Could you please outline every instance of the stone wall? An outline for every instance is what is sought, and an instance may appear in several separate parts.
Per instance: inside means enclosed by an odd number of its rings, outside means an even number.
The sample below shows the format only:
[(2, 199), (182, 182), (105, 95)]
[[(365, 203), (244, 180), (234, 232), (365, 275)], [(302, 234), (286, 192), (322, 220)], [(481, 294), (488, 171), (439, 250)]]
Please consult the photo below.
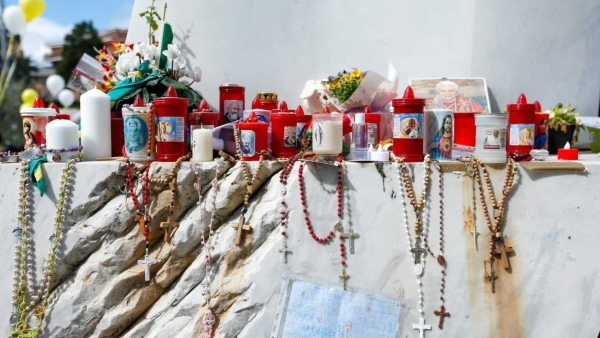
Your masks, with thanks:
[[(254, 228), (240, 247), (234, 245), (235, 229), (246, 190), (239, 165), (222, 162), (204, 163), (200, 168), (202, 200), (193, 187), (196, 177), (190, 163), (183, 163), (178, 172), (175, 215), (179, 224), (170, 243), (164, 242), (160, 223), (166, 220), (170, 194), (165, 184), (151, 184), (151, 256), (160, 262), (152, 266), (150, 283), (144, 281), (144, 268), (136, 263), (144, 254), (143, 237), (134, 221), (133, 203), (124, 194), (125, 171), (122, 162), (85, 162), (76, 164), (76, 181), (67, 222), (70, 226), (61, 245), (50, 306), (47, 313), (43, 337), (203, 337), (202, 314), (205, 305), (201, 284), (206, 274), (201, 236), (207, 230), (212, 208), (212, 180), (218, 165), (220, 175), (216, 204), (215, 246), (211, 257), (213, 271), (211, 307), (217, 318), (216, 337), (271, 337), (284, 273), (291, 279), (340, 288), (336, 240), (330, 246), (315, 243), (305, 229), (299, 196), (296, 166), (289, 178), (287, 196), (290, 218), (287, 265), (283, 263), (280, 249), (279, 210), (282, 189), (278, 179), (281, 163), (265, 162), (259, 171), (249, 209), (248, 223)], [(488, 233), (477, 203), (479, 231), (483, 234), (476, 252), (471, 235), (472, 181), (461, 172), (444, 172), (444, 196), (447, 268), (446, 305), (451, 315), (440, 332), (433, 310), (439, 308), (439, 270), (430, 256), (423, 282), (427, 323), (435, 327), (426, 337), (593, 337), (598, 334), (600, 294), (597, 238), (600, 232), (594, 221), (600, 216), (600, 209), (594, 205), (600, 194), (594, 188), (600, 162), (587, 162), (587, 173), (531, 171), (521, 167), (515, 189), (509, 200), (506, 235), (516, 254), (510, 258), (512, 269), (499, 271), (495, 294), (491, 293), (485, 265)], [(351, 163), (346, 165), (351, 211), (345, 218), (361, 236), (356, 241), (356, 254), (348, 256), (348, 291), (381, 296), (401, 303), (400, 336), (416, 336), (411, 324), (418, 323), (416, 284), (401, 217), (402, 212), (395, 166)], [(5, 236), (0, 238), (4, 253), (0, 257), (0, 265), (5, 272), (0, 279), (5, 288), (0, 293), (3, 332), (9, 333), (13, 248), (16, 240), (10, 232), (17, 227), (18, 164), (1, 164), (0, 208), (3, 212)], [(43, 165), (48, 187), (44, 198), (35, 192), (34, 236), (38, 277), (48, 249), (62, 164)], [(317, 182), (316, 169), (326, 188), (334, 186), (336, 170), (329, 166), (307, 164), (304, 171), (309, 206), (316, 232), (324, 233), (337, 221), (334, 197), (323, 191)], [(427, 206), (432, 246), (437, 247), (438, 219), (437, 173), (433, 174), (432, 202)], [(173, 163), (152, 163), (151, 177), (167, 175)], [(503, 168), (490, 168), (495, 187), (502, 184)], [(421, 191), (421, 164), (413, 165), (417, 191)], [(257, 163), (251, 163), (251, 171), (256, 170)]]

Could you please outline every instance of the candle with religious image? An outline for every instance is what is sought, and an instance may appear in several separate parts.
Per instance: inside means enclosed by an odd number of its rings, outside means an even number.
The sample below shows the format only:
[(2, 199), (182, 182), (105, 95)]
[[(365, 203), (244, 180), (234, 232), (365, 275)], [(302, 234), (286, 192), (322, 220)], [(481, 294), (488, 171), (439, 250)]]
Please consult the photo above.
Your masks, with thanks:
[(155, 126), (151, 136), (149, 126), (150, 118), (149, 107), (145, 105), (140, 95), (136, 96), (133, 106), (124, 106), (122, 110), (122, 114), (124, 122), (124, 144), (127, 157), (133, 161), (145, 161), (147, 157), (148, 146), (151, 150), (151, 160), (155, 160), (155, 150), (153, 146), (155, 145), (154, 136)]
[(309, 142), (307, 135), (308, 126), (309, 126), (312, 120), (312, 115), (305, 114), (303, 109), (300, 104), (295, 111), (296, 117), (296, 148), (298, 151), (307, 146)]
[(219, 88), (220, 94), (220, 124), (222, 125), (228, 123), (234, 122), (242, 118), (242, 113), (245, 108), (245, 87), (234, 84), (222, 84)]
[(432, 159), (443, 160), (452, 160), (453, 128), (453, 114), (452, 110), (446, 109), (431, 109), (424, 112), (424, 122), (425, 126), (424, 135), (424, 153), (429, 154)]
[(527, 97), (521, 93), (516, 103), (507, 105), (508, 115), (508, 126), (507, 149), (508, 155), (517, 152), (524, 154), (529, 154), (534, 145), (535, 125), (535, 114), (536, 106), (527, 102)]
[(506, 163), (507, 161), (506, 143), (507, 125), (508, 114), (478, 114), (475, 116), (476, 130), (476, 149), (473, 155), (485, 163)]
[(537, 101), (535, 101), (534, 104), (536, 108), (535, 111), (535, 132), (534, 149), (542, 149), (547, 150), (548, 148), (549, 118), (549, 113), (542, 112), (541, 104)]
[(161, 162), (175, 162), (181, 157), (188, 154), (187, 132), (187, 113), (188, 99), (178, 97), (174, 87), (170, 86), (165, 97), (155, 99), (153, 103), (156, 108), (156, 126), (155, 126), (157, 137), (157, 160)]
[(73, 122), (69, 120), (60, 119), (50, 122), (46, 127), (46, 137), (47, 139), (46, 148), (55, 151), (52, 153), (47, 155), (48, 162), (66, 162), (70, 159), (78, 156), (78, 151), (71, 152), (63, 151), (57, 152), (58, 150), (65, 149), (73, 149), (79, 147), (78, 126)]
[(296, 128), (297, 120), (295, 112), (287, 110), (287, 104), (283, 105), (286, 102), (284, 101), (281, 106), (286, 110), (273, 110), (271, 116), (271, 122), (272, 126), (271, 131), (271, 147), (272, 155), (277, 158), (290, 158), (296, 154)]
[(46, 108), (44, 103), (41, 97), (38, 97), (34, 102), (33, 107), (25, 108), (20, 111), (22, 118), (23, 134), (25, 145), (25, 150), (27, 150), (46, 143), (46, 126), (56, 115), (56, 111), (51, 108)]
[(423, 112), (425, 105), (425, 99), (421, 99), (415, 98), (412, 88), (409, 85), (406, 89), (402, 98), (392, 100), (394, 114), (393, 145), (393, 151), (395, 155), (401, 157), (407, 162), (421, 162), (424, 160), (423, 145)]
[(239, 136), (240, 148), (245, 161), (255, 161), (259, 160), (260, 156), (263, 151), (268, 151), (268, 132), (269, 124), (259, 120), (254, 112), (252, 112), (247, 120), (239, 123)]
[(343, 115), (337, 112), (331, 113), (329, 109), (326, 106), (321, 114), (316, 112), (312, 115), (312, 145), (313, 153), (317, 155), (337, 155), (343, 152)]

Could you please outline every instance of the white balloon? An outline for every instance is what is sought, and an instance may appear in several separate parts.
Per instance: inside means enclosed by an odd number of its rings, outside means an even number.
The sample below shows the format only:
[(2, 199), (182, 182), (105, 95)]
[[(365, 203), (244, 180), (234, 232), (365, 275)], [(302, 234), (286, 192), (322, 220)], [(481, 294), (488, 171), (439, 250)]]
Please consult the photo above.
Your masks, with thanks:
[(6, 28), (10, 33), (14, 35), (18, 35), (22, 33), (26, 26), (26, 21), (23, 12), (19, 6), (13, 5), (5, 8), (2, 14), (2, 19)]
[(48, 77), (46, 81), (46, 86), (52, 97), (56, 97), (59, 93), (59, 92), (65, 88), (65, 82), (64, 80), (61, 76), (54, 74)]
[(72, 105), (75, 100), (75, 96), (73, 92), (72, 91), (67, 89), (64, 89), (59, 92), (58, 97), (59, 102), (65, 107), (67, 108)]

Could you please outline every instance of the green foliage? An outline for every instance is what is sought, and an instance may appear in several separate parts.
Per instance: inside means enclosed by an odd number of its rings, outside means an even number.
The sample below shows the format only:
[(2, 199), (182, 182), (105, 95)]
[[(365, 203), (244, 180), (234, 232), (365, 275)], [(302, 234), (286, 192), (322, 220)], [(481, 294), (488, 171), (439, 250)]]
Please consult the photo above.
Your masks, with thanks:
[(148, 82), (145, 87), (138, 88), (129, 93), (116, 103), (114, 109), (121, 109), (124, 104), (132, 104), (137, 94), (141, 94), (145, 104), (152, 102), (155, 98), (164, 97), (169, 86), (173, 86), (176, 90), (178, 97), (188, 98), (188, 111), (198, 108), (202, 98), (198, 93), (184, 84), (165, 76), (163, 76), (155, 80)]
[(152, 5), (147, 7), (146, 11), (139, 13), (139, 16), (146, 19), (146, 23), (148, 24), (149, 30), (148, 36), (150, 44), (154, 44), (156, 41), (154, 33), (158, 30), (159, 26), (157, 21), (162, 20), (158, 13), (157, 13), (155, 4), (156, 0), (152, 0)]
[(89, 22), (83, 21), (83, 22), (76, 24), (72, 31), (65, 39), (65, 43), (62, 54), (62, 59), (58, 64), (56, 68), (57, 74), (61, 75), (67, 82), (73, 70), (84, 53), (91, 55), (96, 55), (96, 50), (102, 48), (103, 44), (101, 40), (98, 36), (98, 32), (94, 27), (91, 21)]
[(22, 120), (19, 111), (21, 103), (20, 97), (23, 90), (29, 86), (29, 83), (22, 79), (13, 82), (8, 88), (6, 98), (0, 107), (0, 135), (2, 135), (4, 145), (12, 145), (16, 146), (22, 150), (23, 145), (22, 124)]

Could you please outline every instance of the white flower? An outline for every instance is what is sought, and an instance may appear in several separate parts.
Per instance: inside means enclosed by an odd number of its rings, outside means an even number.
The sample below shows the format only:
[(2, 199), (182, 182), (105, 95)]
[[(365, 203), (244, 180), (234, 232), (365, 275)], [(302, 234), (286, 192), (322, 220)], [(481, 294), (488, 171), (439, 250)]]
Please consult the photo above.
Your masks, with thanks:
[(146, 43), (142, 42), (139, 43), (134, 45), (133, 48), (133, 53), (134, 51), (135, 55), (140, 55), (138, 56), (144, 57), (144, 55), (147, 51), (148, 46)]
[(149, 45), (146, 49), (144, 54), (143, 56), (145, 60), (151, 60), (149, 61), (156, 60), (157, 60), (159, 52), (157, 47), (154, 45)]
[(202, 77), (202, 71), (200, 67), (195, 67), (193, 71), (193, 73), (190, 69), (191, 74), (190, 78), (192, 79), (196, 82), (200, 82)]
[(117, 73), (122, 74), (126, 74), (129, 72), (130, 68), (131, 61), (129, 52), (128, 54), (123, 54), (119, 57), (115, 66), (115, 69)]
[(186, 67), (187, 62), (183, 57), (179, 57), (176, 61), (178, 63), (179, 69), (185, 69)]
[(181, 53), (176, 45), (172, 44), (169, 44), (167, 50), (163, 51), (163, 55), (165, 55), (169, 61), (173, 60), (177, 58), (181, 55)]

